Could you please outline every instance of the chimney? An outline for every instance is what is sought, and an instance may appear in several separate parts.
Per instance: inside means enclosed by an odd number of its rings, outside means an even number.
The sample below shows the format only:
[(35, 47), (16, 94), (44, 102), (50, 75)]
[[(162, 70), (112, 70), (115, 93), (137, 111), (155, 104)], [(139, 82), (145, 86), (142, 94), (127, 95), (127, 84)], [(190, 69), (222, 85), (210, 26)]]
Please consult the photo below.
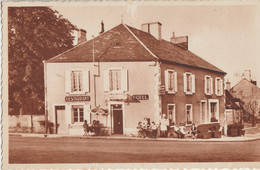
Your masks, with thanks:
[(230, 83), (228, 79), (226, 83), (226, 88), (229, 92), (231, 88), (231, 81)]
[(79, 29), (78, 32), (78, 44), (80, 44), (86, 41), (87, 40), (86, 37), (87, 32), (83, 29)]
[(104, 31), (104, 24), (102, 19), (101, 26), (101, 32), (98, 34), (102, 34)]
[(161, 30), (162, 24), (159, 22), (152, 22), (150, 23), (145, 23), (141, 25), (141, 30), (148, 33), (152, 35), (157, 39), (160, 40), (162, 39), (162, 34), (161, 36), (162, 32)]
[(175, 33), (173, 31), (173, 34), (170, 40), (172, 43), (177, 45), (181, 47), (186, 50), (188, 50), (188, 36), (175, 37)]
[(245, 78), (250, 81), (252, 80), (251, 77), (251, 70), (245, 70), (244, 73), (244, 78)]

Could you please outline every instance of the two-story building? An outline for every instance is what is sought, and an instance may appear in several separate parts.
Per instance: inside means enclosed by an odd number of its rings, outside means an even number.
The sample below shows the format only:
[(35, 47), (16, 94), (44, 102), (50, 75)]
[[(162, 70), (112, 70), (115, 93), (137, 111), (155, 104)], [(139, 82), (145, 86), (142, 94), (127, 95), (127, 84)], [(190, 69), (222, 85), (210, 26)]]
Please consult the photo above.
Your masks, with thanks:
[[(82, 134), (83, 130), (82, 125), (84, 120), (91, 122), (94, 120), (98, 120), (105, 126), (109, 128), (111, 134), (137, 134), (137, 123), (147, 117), (158, 124), (162, 114), (166, 114), (168, 118), (178, 124), (180, 123), (191, 124), (191, 123), (200, 124), (214, 122), (218, 121), (224, 127), (224, 110), (223, 81), (226, 73), (206, 61), (188, 50), (188, 37), (177, 37), (173, 36), (169, 42), (161, 38), (161, 22), (143, 24), (141, 30), (122, 24), (111, 29), (88, 41), (84, 42), (61, 54), (44, 62), (45, 68), (45, 96), (46, 116), (50, 122), (54, 122), (57, 133), (70, 134)], [(93, 112), (93, 108), (101, 108), (109, 112), (100, 114)]]

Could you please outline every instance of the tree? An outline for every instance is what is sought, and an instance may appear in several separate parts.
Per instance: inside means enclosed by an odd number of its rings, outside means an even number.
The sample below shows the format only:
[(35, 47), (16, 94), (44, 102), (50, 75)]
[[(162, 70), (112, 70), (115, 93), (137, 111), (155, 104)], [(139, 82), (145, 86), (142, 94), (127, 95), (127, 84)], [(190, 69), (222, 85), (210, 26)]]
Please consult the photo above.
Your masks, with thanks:
[(8, 67), (9, 105), (9, 114), (44, 114), (44, 78), (43, 61), (55, 56), (73, 47), (73, 41), (74, 37), (72, 35), (73, 31), (77, 29), (71, 22), (64, 18), (57, 12), (48, 7), (8, 7)]

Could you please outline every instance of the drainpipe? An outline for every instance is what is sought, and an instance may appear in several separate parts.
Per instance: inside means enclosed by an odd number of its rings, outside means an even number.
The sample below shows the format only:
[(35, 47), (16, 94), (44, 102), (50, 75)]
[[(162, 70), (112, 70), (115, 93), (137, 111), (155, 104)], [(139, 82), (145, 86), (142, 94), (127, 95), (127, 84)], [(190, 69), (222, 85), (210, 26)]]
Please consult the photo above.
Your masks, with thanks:
[(45, 131), (47, 135), (48, 132), (48, 112), (47, 97), (47, 73), (46, 62), (45, 60), (43, 61), (44, 67), (44, 95), (45, 111)]

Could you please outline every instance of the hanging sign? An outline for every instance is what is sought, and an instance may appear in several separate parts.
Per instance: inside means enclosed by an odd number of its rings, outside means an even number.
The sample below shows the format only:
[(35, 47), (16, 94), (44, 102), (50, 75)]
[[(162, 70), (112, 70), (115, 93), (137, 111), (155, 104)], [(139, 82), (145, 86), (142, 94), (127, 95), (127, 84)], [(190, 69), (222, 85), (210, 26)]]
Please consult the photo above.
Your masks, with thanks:
[(90, 96), (66, 96), (65, 98), (65, 102), (71, 102), (86, 101), (90, 101)]
[(149, 100), (149, 95), (134, 95), (133, 94), (132, 99), (137, 100)]

